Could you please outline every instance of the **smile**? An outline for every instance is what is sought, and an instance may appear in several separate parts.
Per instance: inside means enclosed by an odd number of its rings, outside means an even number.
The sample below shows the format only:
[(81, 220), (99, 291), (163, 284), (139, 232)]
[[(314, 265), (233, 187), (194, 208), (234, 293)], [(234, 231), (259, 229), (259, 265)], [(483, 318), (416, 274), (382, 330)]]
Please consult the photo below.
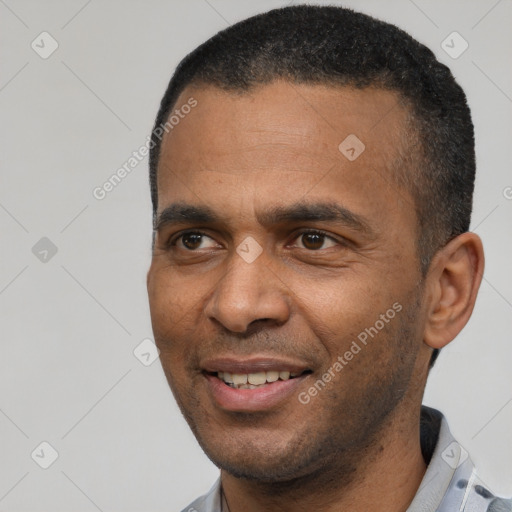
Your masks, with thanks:
[(301, 372), (292, 372), (284, 370), (281, 371), (273, 370), (246, 374), (225, 372), (217, 372), (216, 376), (230, 387), (237, 389), (256, 389), (279, 380), (284, 381), (300, 376)]
[(313, 372), (303, 361), (280, 357), (261, 355), (240, 358), (230, 355), (225, 357), (220, 356), (200, 362), (200, 366), (206, 388), (214, 407), (226, 411), (251, 412), (274, 410), (282, 410), (283, 405), (299, 393), (305, 382)]

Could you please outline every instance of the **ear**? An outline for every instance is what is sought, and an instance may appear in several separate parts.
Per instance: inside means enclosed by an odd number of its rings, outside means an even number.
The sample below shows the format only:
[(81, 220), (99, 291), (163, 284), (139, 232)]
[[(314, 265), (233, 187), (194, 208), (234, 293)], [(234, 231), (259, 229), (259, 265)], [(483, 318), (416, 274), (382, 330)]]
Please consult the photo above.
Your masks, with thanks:
[(424, 337), (424, 342), (433, 349), (440, 349), (453, 340), (466, 324), (472, 314), (484, 269), (484, 254), (481, 239), (475, 233), (467, 232), (456, 237), (436, 253), (431, 263), (427, 277), (428, 301)]

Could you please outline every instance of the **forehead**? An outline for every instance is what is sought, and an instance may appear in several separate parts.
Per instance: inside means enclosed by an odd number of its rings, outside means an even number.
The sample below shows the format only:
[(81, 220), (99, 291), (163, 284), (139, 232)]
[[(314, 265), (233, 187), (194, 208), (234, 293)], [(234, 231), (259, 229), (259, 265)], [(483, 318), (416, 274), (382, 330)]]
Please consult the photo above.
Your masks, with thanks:
[(399, 96), (396, 92), (373, 87), (358, 89), (349, 87), (296, 84), (277, 80), (269, 84), (256, 86), (248, 91), (227, 91), (211, 86), (194, 86), (186, 88), (177, 99), (174, 109), (179, 111), (191, 97), (195, 98), (198, 104), (186, 122), (182, 118), (180, 131), (176, 125), (166, 138), (168, 143), (177, 137), (185, 125), (201, 130), (207, 138), (207, 143), (215, 142), (215, 147), (219, 148), (235, 140), (240, 140), (249, 133), (256, 138), (259, 130), (262, 137), (274, 130), (276, 134), (311, 138), (314, 134), (327, 140), (338, 140), (345, 132), (358, 133), (369, 139), (386, 135), (400, 137), (404, 119), (407, 113), (401, 105)]
[(225, 91), (215, 87), (187, 87), (177, 100), (174, 111), (179, 110), (192, 98), (198, 103), (192, 110), (184, 108), (178, 121), (163, 139), (158, 175), (159, 211), (174, 201), (204, 202), (228, 208), (228, 203), (247, 201), (263, 206), (270, 201), (300, 200), (318, 198), (332, 200), (338, 198), (347, 206), (373, 201), (375, 210), (403, 201), (412, 207), (412, 200), (407, 192), (399, 189), (391, 175), (403, 142), (407, 112), (401, 105), (397, 93), (375, 88), (356, 89), (345, 87), (296, 84), (276, 81), (244, 92)]

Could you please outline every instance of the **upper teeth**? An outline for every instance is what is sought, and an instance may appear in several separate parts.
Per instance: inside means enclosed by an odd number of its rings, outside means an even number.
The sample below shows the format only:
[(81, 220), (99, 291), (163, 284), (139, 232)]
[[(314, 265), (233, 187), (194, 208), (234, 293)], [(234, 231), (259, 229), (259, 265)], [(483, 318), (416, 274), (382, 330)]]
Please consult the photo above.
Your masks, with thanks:
[(299, 372), (279, 371), (263, 371), (261, 372), (245, 374), (240, 374), (225, 372), (218, 372), (217, 377), (233, 387), (244, 387), (251, 388), (254, 386), (258, 386), (277, 381), (278, 379), (287, 380), (291, 377), (295, 377), (301, 374)]

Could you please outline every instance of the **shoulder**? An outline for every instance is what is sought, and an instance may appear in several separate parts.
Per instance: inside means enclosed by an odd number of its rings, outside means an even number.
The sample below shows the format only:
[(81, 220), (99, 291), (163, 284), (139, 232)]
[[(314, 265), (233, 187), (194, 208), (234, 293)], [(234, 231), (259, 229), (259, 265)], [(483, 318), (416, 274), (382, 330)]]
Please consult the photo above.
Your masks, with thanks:
[(454, 483), (460, 490), (464, 491), (466, 500), (463, 510), (466, 512), (512, 512), (512, 498), (506, 498), (498, 496), (489, 490), (475, 473), (473, 480), (469, 482), (463, 479)]
[(436, 510), (436, 512), (512, 512), (512, 500), (495, 495), (480, 478), (466, 450), (455, 440), (450, 431), (445, 417), (438, 410), (422, 407), (421, 416), (420, 435), (422, 451), (427, 467), (427, 471), (416, 495), (407, 512), (418, 512), (428, 510)]

